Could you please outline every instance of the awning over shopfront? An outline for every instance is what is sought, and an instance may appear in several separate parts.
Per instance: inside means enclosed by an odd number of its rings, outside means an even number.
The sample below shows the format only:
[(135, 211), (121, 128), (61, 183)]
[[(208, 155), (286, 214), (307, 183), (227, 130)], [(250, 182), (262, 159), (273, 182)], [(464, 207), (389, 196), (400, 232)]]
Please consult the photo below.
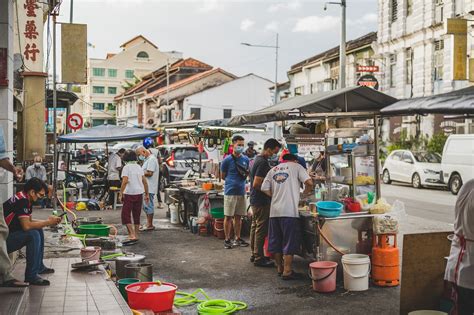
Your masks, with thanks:
[(397, 99), (385, 94), (364, 86), (355, 86), (337, 90), (317, 93), (290, 98), (272, 106), (244, 115), (233, 117), (229, 122), (228, 126), (238, 126), (242, 125), (263, 123), (272, 121), (287, 120), (305, 116), (305, 114), (341, 112), (359, 112), (378, 113), (383, 108), (396, 102)]
[(470, 114), (474, 114), (474, 86), (473, 86), (447, 93), (425, 97), (421, 97), (402, 100), (384, 108), (380, 111), (384, 115), (409, 115), (422, 114), (420, 115), (429, 114), (446, 114), (451, 115), (456, 114), (461, 115)]
[(113, 125), (102, 125), (95, 127), (81, 130), (77, 132), (58, 137), (58, 143), (78, 143), (101, 142), (108, 142), (143, 139), (149, 137), (154, 137), (159, 135), (159, 132), (151, 130), (129, 127), (124, 127)]
[[(161, 124), (160, 127), (165, 129), (185, 129), (196, 128), (196, 127), (213, 129), (217, 128), (225, 130), (226, 129), (236, 130), (237, 129), (229, 125), (230, 119), (218, 119), (214, 120), (195, 120), (183, 121), (168, 123)], [(239, 126), (238, 130), (247, 131), (251, 131), (253, 130), (258, 131), (262, 131), (266, 130), (266, 124), (254, 124), (252, 125), (245, 125)]]
[[(66, 91), (57, 91), (57, 108), (66, 108), (71, 106), (77, 101), (78, 97), (75, 93)], [(46, 102), (46, 107), (49, 108), (53, 108), (53, 90), (48, 89), (46, 92), (47, 97)]]

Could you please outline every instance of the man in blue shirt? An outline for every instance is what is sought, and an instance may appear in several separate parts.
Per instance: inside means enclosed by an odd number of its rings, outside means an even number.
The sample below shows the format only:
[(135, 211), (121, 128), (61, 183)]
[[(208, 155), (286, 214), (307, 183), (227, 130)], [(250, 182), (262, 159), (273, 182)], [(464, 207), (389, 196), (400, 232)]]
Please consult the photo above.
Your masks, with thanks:
[[(245, 185), (249, 169), (249, 159), (242, 154), (244, 151), (244, 138), (238, 135), (233, 137), (232, 141), (233, 147), (233, 153), (225, 158), (222, 162), (221, 167), (221, 178), (225, 181), (224, 202), (224, 213), (225, 217), (224, 222), (224, 226), (225, 240), (224, 245), (226, 249), (230, 249), (234, 246), (238, 246), (245, 247), (249, 245), (247, 242), (241, 239), (241, 218), (246, 215)], [(232, 220), (234, 224), (235, 240), (231, 242), (230, 237), (232, 229)]]

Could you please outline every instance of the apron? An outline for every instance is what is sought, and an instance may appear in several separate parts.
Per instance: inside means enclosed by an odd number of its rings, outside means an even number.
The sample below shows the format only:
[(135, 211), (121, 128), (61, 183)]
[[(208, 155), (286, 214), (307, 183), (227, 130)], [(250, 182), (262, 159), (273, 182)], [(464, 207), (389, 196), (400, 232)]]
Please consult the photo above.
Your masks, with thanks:
[(459, 274), (459, 269), (464, 256), (466, 252), (467, 242), (474, 242), (474, 240), (468, 239), (467, 239), (462, 235), (460, 235), (456, 234), (455, 237), (457, 237), (459, 241), (460, 249), (457, 259), (454, 276), (453, 289), (451, 295), (451, 300), (453, 301), (454, 305), (453, 309), (451, 310), (449, 314), (452, 315), (458, 315), (459, 313), (458, 296), (458, 285), (457, 285)]

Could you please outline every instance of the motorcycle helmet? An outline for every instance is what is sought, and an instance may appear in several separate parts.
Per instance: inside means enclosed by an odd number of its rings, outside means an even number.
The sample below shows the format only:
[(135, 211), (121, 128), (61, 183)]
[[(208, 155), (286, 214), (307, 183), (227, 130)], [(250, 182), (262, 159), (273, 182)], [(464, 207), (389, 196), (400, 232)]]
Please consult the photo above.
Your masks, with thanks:
[(78, 211), (82, 211), (87, 210), (87, 206), (85, 202), (78, 202), (76, 206), (76, 210)]
[(145, 138), (143, 141), (143, 145), (146, 149), (150, 148), (153, 144), (154, 141), (153, 140), (151, 137), (147, 137), (149, 138)]
[(90, 200), (87, 204), (87, 209), (90, 211), (99, 211), (101, 210), (98, 201), (94, 200)]

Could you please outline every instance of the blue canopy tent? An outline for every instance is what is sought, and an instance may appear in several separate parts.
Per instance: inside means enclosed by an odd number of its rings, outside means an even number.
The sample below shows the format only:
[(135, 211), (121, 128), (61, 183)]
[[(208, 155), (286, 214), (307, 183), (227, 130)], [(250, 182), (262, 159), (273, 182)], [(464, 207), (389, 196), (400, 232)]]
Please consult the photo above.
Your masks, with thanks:
[(153, 130), (149, 130), (131, 127), (124, 127), (113, 125), (102, 125), (86, 129), (85, 129), (58, 137), (58, 143), (75, 143), (108, 142), (143, 139), (150, 137), (155, 137), (159, 135), (159, 132)]

